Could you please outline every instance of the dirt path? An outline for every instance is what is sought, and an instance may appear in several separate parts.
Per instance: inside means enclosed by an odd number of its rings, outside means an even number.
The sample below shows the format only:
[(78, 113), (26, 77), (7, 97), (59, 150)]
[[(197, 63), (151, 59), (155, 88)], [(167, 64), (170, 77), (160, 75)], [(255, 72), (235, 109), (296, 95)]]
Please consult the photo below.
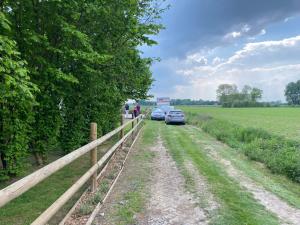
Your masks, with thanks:
[[(209, 220), (210, 212), (214, 210), (218, 207), (217, 203), (213, 202), (213, 198), (206, 187), (205, 179), (200, 176), (198, 172), (193, 166), (191, 162), (187, 162), (185, 166), (195, 181), (197, 196), (193, 193), (191, 193), (186, 190), (184, 177), (181, 174), (175, 163), (167, 150), (164, 146), (160, 137), (156, 135), (154, 145), (141, 149), (135, 148), (129, 158), (123, 174), (117, 183), (107, 201), (96, 218), (93, 224), (103, 224), (107, 225), (118, 224), (162, 225), (195, 225), (208, 224)], [(144, 206), (140, 205), (141, 211), (137, 211), (129, 217), (127, 216), (121, 218), (124, 212), (129, 213), (126, 209), (133, 207), (126, 195), (132, 193), (145, 199)], [(148, 153), (154, 157), (143, 162), (140, 156)], [(144, 188), (140, 189), (136, 187), (141, 181), (141, 177), (148, 177), (142, 181)], [(205, 206), (199, 203), (202, 198), (207, 200)], [(137, 195), (137, 190), (140, 194)], [(143, 146), (139, 144), (136, 146)], [(120, 209), (122, 212), (120, 215)]]
[[(208, 224), (212, 221), (218, 222), (218, 217), (223, 205), (218, 203), (218, 199), (210, 192), (210, 185), (202, 175), (200, 170), (207, 167), (200, 167), (193, 159), (191, 154), (187, 154), (188, 150), (184, 150), (184, 145), (178, 150), (169, 152), (184, 154), (182, 157), (183, 161), (178, 161), (178, 166), (166, 148), (159, 134), (165, 131), (156, 124), (151, 123), (148, 132), (143, 141), (138, 142), (135, 148), (125, 167), (124, 172), (101, 211), (94, 222), (94, 224), (104, 224), (108, 225), (117, 224), (165, 225), (195, 225)], [(198, 150), (198, 145), (209, 156), (219, 164), (228, 175), (239, 183), (242, 188), (242, 192), (252, 193), (255, 200), (269, 211), (278, 217), (281, 224), (300, 224), (300, 210), (291, 206), (271, 192), (250, 178), (242, 171), (238, 170), (230, 160), (226, 158), (220, 153), (226, 146), (213, 138), (206, 136), (201, 129), (190, 126), (172, 127), (173, 130), (178, 129), (188, 134), (190, 143), (195, 146), (195, 154)], [(164, 139), (169, 146), (170, 142)], [(260, 211), (254, 211), (260, 215)], [(193, 181), (190, 183), (189, 177)], [(259, 221), (264, 221), (264, 217)], [(202, 132), (202, 138), (199, 132)], [(143, 143), (148, 140), (147, 144)]]
[(282, 200), (274, 194), (268, 191), (263, 187), (259, 185), (250, 178), (246, 176), (243, 172), (235, 168), (229, 160), (223, 158), (218, 152), (218, 145), (224, 145), (216, 141), (211, 141), (207, 140), (203, 141), (199, 140), (193, 133), (196, 129), (197, 131), (204, 132), (198, 128), (194, 127), (188, 127), (188, 131), (196, 142), (204, 147), (204, 148), (212, 158), (223, 165), (228, 175), (233, 178), (240, 183), (240, 185), (247, 189), (247, 190), (253, 194), (254, 198), (260, 202), (263, 205), (271, 212), (275, 214), (282, 222), (282, 224), (293, 224), (297, 225), (300, 224), (300, 210), (293, 207), (288, 204)]
[(156, 153), (155, 164), (153, 168), (154, 172), (154, 176), (151, 183), (151, 197), (149, 203), (145, 212), (143, 220), (139, 220), (139, 224), (160, 225), (167, 225), (171, 224), (176, 225), (185, 225), (208, 224), (208, 220), (205, 211), (195, 204), (197, 204), (197, 202), (192, 194), (185, 191), (184, 180), (174, 162), (164, 146), (160, 137), (158, 140), (156, 146), (151, 149)]

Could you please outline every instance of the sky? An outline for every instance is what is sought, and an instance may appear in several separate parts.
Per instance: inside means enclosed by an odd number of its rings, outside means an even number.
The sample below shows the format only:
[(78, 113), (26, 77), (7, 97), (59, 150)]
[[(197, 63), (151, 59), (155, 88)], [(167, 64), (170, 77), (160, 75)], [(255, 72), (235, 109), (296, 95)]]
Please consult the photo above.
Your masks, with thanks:
[(263, 89), (263, 101), (285, 101), (284, 92), (285, 86), (290, 82), (300, 80), (300, 0), (174, 0), (167, 0), (171, 7), (163, 14), (160, 22), (166, 27), (154, 38), (159, 44), (155, 46), (149, 47), (142, 46), (141, 50), (146, 57), (159, 57), (160, 61), (154, 63), (151, 68), (155, 80), (150, 92), (155, 98), (165, 96), (173, 98), (183, 98), (215, 100), (218, 85), (226, 83), (235, 84), (241, 89), (245, 84)]

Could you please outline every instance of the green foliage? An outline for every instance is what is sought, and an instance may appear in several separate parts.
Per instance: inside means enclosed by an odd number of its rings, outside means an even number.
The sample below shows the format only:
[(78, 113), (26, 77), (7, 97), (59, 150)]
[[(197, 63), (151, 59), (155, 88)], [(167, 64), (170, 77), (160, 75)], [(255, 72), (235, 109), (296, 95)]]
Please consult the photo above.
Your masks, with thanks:
[(106, 193), (109, 189), (109, 182), (106, 180), (105, 180), (102, 182), (101, 183), (99, 187), (99, 191), (102, 193)]
[(261, 129), (255, 128), (244, 127), (237, 125), (225, 120), (215, 119), (213, 118), (205, 119), (200, 115), (189, 113), (188, 115), (190, 123), (200, 125), (203, 130), (215, 137), (220, 141), (221, 141), (236, 149), (240, 149), (251, 159), (264, 163), (272, 172), (285, 175), (292, 180), (300, 183), (300, 143), (288, 140), (283, 137), (271, 134)]
[(87, 204), (81, 204), (78, 210), (78, 213), (81, 215), (88, 215), (93, 212), (93, 208), (94, 209), (93, 205)]
[(199, 99), (199, 100), (183, 99), (171, 99), (171, 105), (216, 105), (219, 103), (216, 101), (205, 100)]
[[(160, 5), (161, 0), (126, 0), (122, 1), (112, 0), (96, 1), (74, 0), (50, 1), (28, 0), (6, 0), (1, 5), (0, 23), (1, 87), (1, 122), (9, 114), (12, 118), (5, 123), (5, 133), (1, 139), (1, 143), (6, 147), (1, 149), (11, 167), (19, 168), (14, 161), (24, 158), (29, 149), (36, 157), (39, 164), (43, 164), (51, 150), (61, 148), (66, 153), (88, 142), (89, 130), (89, 122), (98, 122), (99, 136), (111, 130), (117, 125), (122, 104), (128, 99), (145, 99), (152, 82), (152, 75), (149, 68), (152, 62), (152, 58), (142, 58), (141, 53), (138, 49), (140, 45), (152, 45), (156, 43), (149, 37), (157, 34), (162, 27), (158, 22), (160, 15), (164, 10)], [(2, 76), (3, 72), (7, 73), (6, 77)], [(7, 173), (6, 168), (0, 172)], [(37, 86), (40, 91), (35, 91)], [(16, 152), (12, 156), (10, 152)]]
[(220, 84), (218, 88), (216, 92), (217, 92), (217, 97), (220, 103), (223, 107), (257, 107), (264, 106), (264, 103), (260, 103), (256, 101), (262, 98), (262, 90), (261, 90), (257, 88), (253, 88), (247, 85), (244, 86), (241, 92), (240, 92), (235, 84)]
[(273, 107), (267, 108), (263, 107), (259, 108), (234, 108), (212, 107), (185, 106), (180, 106), (180, 110), (181, 109), (186, 112), (190, 112), (194, 114), (198, 114), (199, 116), (209, 118), (213, 117), (214, 118), (223, 120), (230, 121), (241, 126), (248, 127), (263, 129), (269, 133), (286, 137), (284, 138), (300, 141), (300, 137), (299, 133), (300, 127), (299, 119), (300, 115), (300, 110), (295, 107)]
[[(219, 103), (216, 101), (205, 100), (199, 99), (200, 100), (184, 99), (171, 99), (170, 104), (173, 105), (216, 105)], [(140, 102), (139, 100), (140, 105), (149, 106), (154, 106), (156, 105), (156, 101), (145, 100), (141, 100)]]
[(22, 167), (22, 160), (26, 155), (28, 150), (27, 146), (29, 138), (28, 135), (30, 128), (30, 122), (32, 122), (32, 116), (31, 111), (35, 101), (33, 94), (37, 89), (30, 81), (26, 67), (26, 62), (20, 59), (20, 54), (17, 50), (16, 43), (7, 35), (3, 35), (10, 32), (10, 24), (2, 12), (0, 12), (0, 31), (0, 83), (0, 151), (2, 166), (3, 170), (0, 170), (0, 180), (6, 179), (11, 175), (18, 175)]
[(294, 105), (300, 105), (300, 80), (296, 81), (298, 82), (291, 82), (286, 86), (285, 93), (286, 99), (289, 104)]

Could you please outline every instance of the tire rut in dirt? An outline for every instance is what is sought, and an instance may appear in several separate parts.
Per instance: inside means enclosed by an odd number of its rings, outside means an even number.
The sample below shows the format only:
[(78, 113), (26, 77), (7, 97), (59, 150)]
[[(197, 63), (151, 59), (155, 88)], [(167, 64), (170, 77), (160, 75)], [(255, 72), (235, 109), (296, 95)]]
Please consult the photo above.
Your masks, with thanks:
[(212, 141), (207, 140), (203, 141), (196, 137), (195, 132), (203, 132), (200, 128), (188, 126), (185, 130), (190, 133), (192, 139), (198, 144), (207, 152), (209, 156), (217, 162), (223, 165), (228, 175), (239, 183), (243, 187), (253, 194), (254, 198), (268, 210), (276, 215), (282, 222), (282, 224), (293, 224), (297, 225), (300, 224), (300, 210), (289, 205), (289, 204), (282, 200), (274, 194), (270, 192), (247, 176), (241, 171), (234, 167), (230, 161), (224, 158), (219, 154), (217, 149), (224, 144), (217, 141), (218, 140)]
[(158, 225), (183, 225), (181, 224), (190, 225), (208, 224), (208, 219), (204, 210), (197, 206), (197, 202), (192, 194), (185, 191), (184, 180), (174, 162), (164, 146), (160, 137), (159, 136), (156, 146), (152, 148), (152, 151), (156, 152), (156, 162), (153, 168), (154, 174), (151, 185), (151, 197), (145, 213), (144, 214), (144, 218), (139, 221), (139, 224)]

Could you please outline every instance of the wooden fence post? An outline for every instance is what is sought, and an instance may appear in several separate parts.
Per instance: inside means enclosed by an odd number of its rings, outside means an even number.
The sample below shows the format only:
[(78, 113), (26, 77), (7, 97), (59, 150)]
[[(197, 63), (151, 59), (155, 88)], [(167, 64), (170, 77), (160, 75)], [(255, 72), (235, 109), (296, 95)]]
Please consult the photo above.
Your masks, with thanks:
[[(136, 136), (138, 134), (139, 126), (136, 128)], [(137, 125), (139, 123), (140, 119), (141, 118), (137, 118)], [(139, 114), (139, 116), (140, 116), (140, 115)]]
[[(131, 129), (135, 128), (134, 127), (134, 116), (132, 120), (132, 125)], [(132, 135), (132, 142), (134, 139), (134, 132), (133, 130), (131, 137)]]
[[(124, 136), (124, 128), (122, 128), (120, 132), (120, 138), (121, 140)], [(125, 125), (124, 124), (124, 117), (122, 113), (121, 115), (121, 126)], [(122, 148), (123, 148), (123, 143), (119, 146)]]
[[(91, 123), (90, 126), (90, 140), (91, 142), (97, 139), (97, 124), (95, 123)], [(90, 153), (91, 159), (91, 166), (94, 166), (97, 162), (97, 147), (93, 149), (92, 149)], [(91, 180), (91, 191), (94, 192), (96, 190), (97, 186), (97, 171), (92, 175)]]

